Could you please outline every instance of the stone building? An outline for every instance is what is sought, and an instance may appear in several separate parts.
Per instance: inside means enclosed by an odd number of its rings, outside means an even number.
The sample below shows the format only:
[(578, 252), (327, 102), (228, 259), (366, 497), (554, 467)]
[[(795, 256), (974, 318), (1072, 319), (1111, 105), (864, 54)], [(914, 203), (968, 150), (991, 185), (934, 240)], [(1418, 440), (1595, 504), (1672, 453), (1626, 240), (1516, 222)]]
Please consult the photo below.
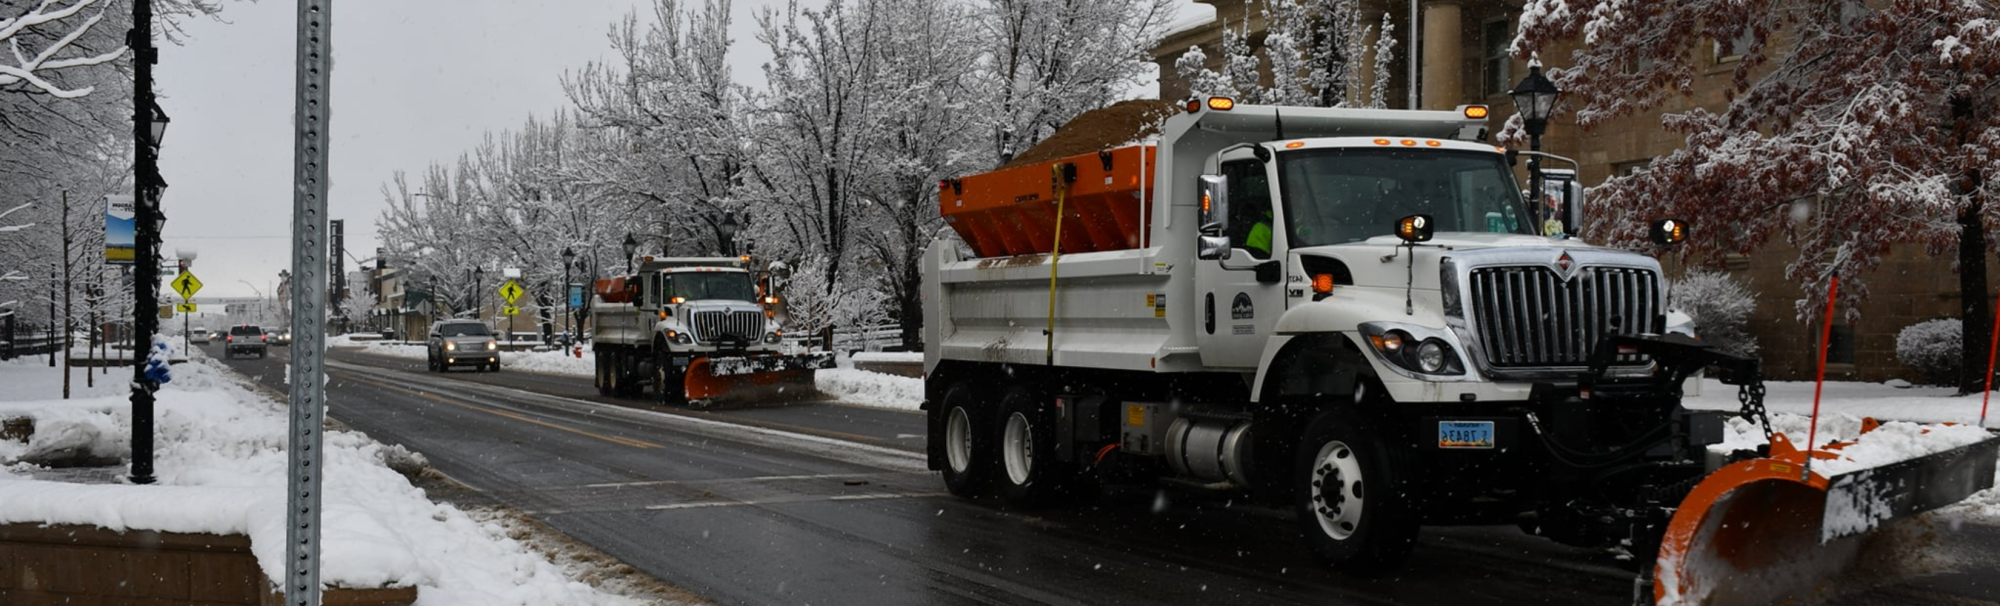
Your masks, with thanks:
[[(1514, 110), (1507, 92), (1528, 74), (1525, 63), (1506, 54), (1522, 9), (1520, 0), (1419, 0), (1418, 109), (1451, 109), (1462, 104), (1486, 104), (1493, 108), (1490, 130), (1496, 132)], [(1829, 344), (1827, 377), (1869, 381), (1917, 377), (1895, 359), (1896, 334), (1912, 323), (1959, 314), (1957, 278), (1950, 257), (1928, 257), (1920, 244), (1897, 246), (1867, 279), (1872, 295), (1860, 305), (1860, 320), (1851, 326), (1840, 313)], [(1581, 162), (1580, 178), (1587, 187), (1598, 184), (1613, 175), (1627, 174), (1682, 145), (1682, 138), (1660, 127), (1660, 115), (1700, 107), (1719, 111), (1727, 106), (1726, 90), (1746, 41), (1704, 41), (1709, 66), (1696, 74), (1690, 95), (1672, 99), (1652, 110), (1605, 123), (1583, 133), (1566, 115), (1554, 118), (1543, 138), (1543, 149)], [(1756, 292), (1757, 306), (1748, 330), (1758, 338), (1768, 376), (1785, 380), (1812, 380), (1821, 328), (1798, 323), (1793, 306), (1802, 291), (1785, 276), (1785, 266), (1797, 256), (1793, 248), (1779, 237), (1753, 255), (1733, 256), (1722, 267)], [(1221, 71), (1223, 23), (1233, 30), (1247, 28), (1252, 46), (1261, 48), (1264, 28), (1261, 0), (1191, 0), (1215, 8), (1216, 18), (1166, 34), (1152, 54), (1160, 69), (1159, 98), (1174, 101), (1188, 97), (1188, 85), (1175, 74), (1174, 64), (1190, 46), (1200, 45), (1212, 70)], [(1379, 24), (1385, 11), (1393, 19), (1398, 50), (1390, 64), (1389, 107), (1408, 108), (1408, 1), (1363, 1), (1365, 23)], [(1545, 66), (1563, 66), (1574, 46), (1540, 53)], [(1669, 274), (1677, 275), (1688, 269), (1679, 259), (1662, 260)], [(1989, 283), (2000, 285), (1999, 263), (1989, 261)], [(1686, 217), (1695, 227), (1694, 237), (1701, 237), (1701, 217)]]

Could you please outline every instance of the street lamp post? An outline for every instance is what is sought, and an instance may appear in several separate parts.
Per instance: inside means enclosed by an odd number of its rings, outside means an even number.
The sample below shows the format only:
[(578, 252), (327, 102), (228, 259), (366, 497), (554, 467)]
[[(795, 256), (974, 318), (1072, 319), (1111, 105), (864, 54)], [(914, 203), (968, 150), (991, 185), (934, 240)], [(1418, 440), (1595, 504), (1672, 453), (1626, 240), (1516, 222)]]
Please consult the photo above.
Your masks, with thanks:
[(132, 417), (130, 481), (135, 484), (154, 483), (153, 446), (155, 392), (159, 386), (147, 373), (146, 362), (158, 324), (158, 252), (159, 228), (165, 217), (158, 207), (166, 185), (158, 170), (158, 150), (169, 120), (157, 104), (153, 90), (153, 65), (157, 62), (158, 52), (152, 45), (152, 1), (133, 1), (132, 29), (128, 30), (127, 45), (133, 49), (133, 130), (135, 149), (134, 178), (135, 192), (134, 277), (135, 299), (134, 310), (133, 387), (131, 391)]
[(728, 212), (719, 225), (719, 231), (722, 251), (725, 256), (736, 256), (735, 243), (735, 237), (740, 229), (740, 225), (734, 213)]
[[(1530, 136), (1531, 151), (1539, 152), (1541, 148), (1541, 137), (1545, 132), (1548, 120), (1561, 93), (1560, 89), (1541, 73), (1541, 65), (1537, 62), (1530, 65), (1530, 74), (1519, 83), (1510, 93), (1523, 120), (1524, 131)], [(1559, 210), (1560, 218), (1546, 217), (1547, 205), (1543, 198), (1543, 180), (1540, 164), (1540, 157), (1536, 155), (1529, 158), (1531, 213), (1542, 220), (1541, 230), (1544, 235), (1553, 235), (1567, 229), (1559, 223), (1571, 215), (1566, 198)]]
[(483, 276), (483, 268), (476, 267), (473, 269), (472, 296), (472, 303), (473, 319), (479, 319), (482, 317), (483, 305), (483, 294), (480, 290), (481, 279)]
[(570, 291), (571, 287), (571, 267), (576, 254), (571, 247), (566, 246), (561, 253), (563, 260), (562, 264), (565, 272), (563, 284), (564, 344), (567, 345), (571, 339), (570, 332), (571, 328), (570, 319), (573, 310), (570, 304), (571, 298)]
[[(60, 281), (56, 264), (50, 263), (49, 315), (49, 324), (48, 335), (51, 340), (57, 338), (57, 313), (54, 293), (61, 291)], [(54, 368), (57, 364), (57, 347), (51, 347), (48, 361), (49, 367)]]
[(638, 247), (638, 243), (629, 231), (621, 245), (623, 251), (626, 259), (628, 268), (626, 273), (629, 274), (633, 272), (633, 258)]

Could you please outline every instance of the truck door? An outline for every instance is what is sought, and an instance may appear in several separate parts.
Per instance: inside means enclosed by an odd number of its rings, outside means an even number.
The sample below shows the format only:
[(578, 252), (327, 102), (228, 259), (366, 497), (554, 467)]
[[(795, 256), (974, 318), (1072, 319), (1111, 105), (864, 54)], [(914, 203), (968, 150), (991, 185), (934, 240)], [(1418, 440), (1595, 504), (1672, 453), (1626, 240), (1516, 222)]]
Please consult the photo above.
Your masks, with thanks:
[(1255, 370), (1265, 344), (1285, 306), (1282, 278), (1284, 236), (1270, 185), (1274, 179), (1272, 167), (1254, 157), (1248, 148), (1224, 152), (1219, 173), (1227, 178), (1227, 224), (1222, 233), (1230, 238), (1231, 253), (1227, 260), (1197, 260), (1197, 336), (1204, 367)]

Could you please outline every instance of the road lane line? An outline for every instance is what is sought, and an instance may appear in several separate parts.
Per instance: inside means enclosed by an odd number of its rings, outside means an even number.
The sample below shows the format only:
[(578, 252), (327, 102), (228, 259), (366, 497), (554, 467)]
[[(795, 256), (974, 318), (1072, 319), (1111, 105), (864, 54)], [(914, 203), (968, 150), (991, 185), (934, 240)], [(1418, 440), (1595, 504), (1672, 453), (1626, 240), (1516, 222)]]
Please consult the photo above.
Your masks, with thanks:
[(846, 473), (840, 474), (761, 476), (690, 481), (686, 480), (656, 480), (590, 484), (582, 485), (581, 488), (615, 488), (688, 484), (741, 483), (802, 480), (839, 479), (880, 476), (880, 473)]
[(700, 510), (700, 508), (734, 508), (734, 506), (768, 506), (768, 504), (794, 504), (794, 502), (824, 502), (824, 500), (888, 500), (888, 498), (932, 498), (932, 496), (948, 496), (948, 492), (868, 492), (868, 494), (836, 494), (819, 498), (768, 498), (768, 500), (706, 500), (706, 502), (673, 502), (651, 506), (646, 506), (646, 510)]
[(367, 379), (350, 376), (350, 380), (439, 402), (470, 410), (499, 416), (631, 447), (645, 449), (665, 448), (662, 445), (635, 439), (601, 434), (531, 418), (520, 414), (469, 404), (457, 402), (432, 393), (421, 392), (398, 386)]

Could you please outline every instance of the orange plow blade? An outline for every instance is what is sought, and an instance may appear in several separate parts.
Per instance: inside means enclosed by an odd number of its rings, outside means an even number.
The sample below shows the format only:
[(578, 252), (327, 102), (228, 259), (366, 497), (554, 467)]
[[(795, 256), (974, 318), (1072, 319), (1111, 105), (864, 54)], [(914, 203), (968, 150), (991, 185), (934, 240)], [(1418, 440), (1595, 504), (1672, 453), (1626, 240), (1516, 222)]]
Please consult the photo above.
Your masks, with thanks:
[(1839, 459), (1838, 445), (1810, 453), (1816, 464), (1811, 474), (1806, 472), (1807, 453), (1796, 449), (1782, 433), (1773, 436), (1769, 456), (1730, 464), (1703, 478), (1680, 504), (1667, 526), (1656, 562), (1653, 598), (1656, 604), (1769, 604), (1815, 600), (1827, 581), (1836, 578), (1855, 562), (1869, 533), (1891, 520), (1954, 503), (1993, 485), (1996, 454), (2000, 454), (2000, 437), (1870, 468), (1823, 475), (1820, 462)]
[(807, 354), (799, 356), (768, 356), (713, 358), (699, 358), (690, 363), (684, 378), (685, 396), (690, 405), (701, 407), (733, 404), (792, 401), (815, 398), (821, 395), (813, 383), (816, 369), (833, 367), (831, 354)]

